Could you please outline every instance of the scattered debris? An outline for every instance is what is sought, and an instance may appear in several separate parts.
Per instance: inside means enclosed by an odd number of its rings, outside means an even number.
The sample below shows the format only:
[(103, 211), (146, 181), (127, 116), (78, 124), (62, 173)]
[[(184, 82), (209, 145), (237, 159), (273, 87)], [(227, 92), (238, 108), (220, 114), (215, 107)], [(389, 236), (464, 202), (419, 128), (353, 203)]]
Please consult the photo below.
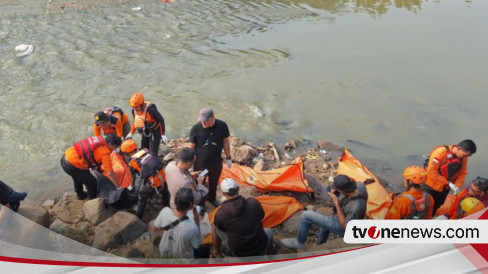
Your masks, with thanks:
[(33, 45), (21, 44), (15, 47), (15, 51), (20, 52), (15, 56), (19, 57), (23, 57), (29, 55), (34, 51), (34, 47)]

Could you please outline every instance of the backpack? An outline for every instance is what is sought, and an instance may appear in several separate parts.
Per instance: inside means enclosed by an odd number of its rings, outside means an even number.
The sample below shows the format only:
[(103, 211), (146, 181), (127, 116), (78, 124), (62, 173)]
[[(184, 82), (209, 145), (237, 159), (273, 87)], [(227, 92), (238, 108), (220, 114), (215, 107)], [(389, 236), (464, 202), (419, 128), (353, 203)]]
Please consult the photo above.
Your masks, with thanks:
[(425, 219), (427, 214), (427, 211), (430, 205), (430, 200), (428, 196), (428, 193), (424, 192), (422, 198), (416, 200), (409, 194), (402, 194), (399, 196), (403, 196), (408, 198), (411, 202), (411, 208), (412, 212), (407, 216), (403, 219)]
[(158, 157), (150, 153), (146, 153), (145, 155), (138, 159), (137, 160), (138, 163), (141, 169), (140, 175), (143, 180), (147, 179), (150, 177), (157, 175), (159, 170), (163, 169), (164, 165), (161, 159)]

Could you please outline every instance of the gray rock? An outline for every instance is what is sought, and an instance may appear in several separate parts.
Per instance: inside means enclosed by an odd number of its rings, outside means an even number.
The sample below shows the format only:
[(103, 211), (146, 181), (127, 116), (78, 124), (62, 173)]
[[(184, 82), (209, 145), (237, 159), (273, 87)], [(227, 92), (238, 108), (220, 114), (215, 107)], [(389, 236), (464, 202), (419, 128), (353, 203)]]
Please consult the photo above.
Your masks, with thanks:
[(46, 200), (43, 202), (41, 206), (47, 208), (48, 208), (52, 207), (55, 203), (55, 201), (51, 199), (47, 199), (49, 200)]
[(256, 150), (250, 146), (246, 145), (242, 145), (244, 146), (236, 147), (232, 147), (231, 150), (231, 156), (233, 161), (244, 164), (251, 163), (253, 158), (256, 154)]
[(91, 241), (89, 235), (89, 230), (90, 224), (86, 221), (81, 222), (74, 224), (69, 224), (64, 222), (59, 219), (56, 219), (49, 228), (54, 231), (67, 237), (82, 243), (89, 245)]
[(164, 162), (168, 162), (172, 160), (176, 157), (175, 153), (171, 152), (169, 153), (165, 156), (164, 156), (163, 160)]
[(88, 201), (84, 203), (83, 207), (83, 211), (86, 219), (95, 226), (102, 222), (111, 216), (115, 213), (115, 208), (110, 206), (106, 205), (103, 199), (101, 198), (97, 198)]
[[(160, 157), (164, 157), (170, 153), (171, 153), (171, 148), (169, 146), (161, 144), (159, 150), (159, 155)], [(174, 147), (174, 144), (173, 145)]]
[(105, 251), (110, 248), (115, 248), (121, 245), (127, 244), (127, 243), (136, 239), (148, 230), (146, 224), (135, 215), (124, 211), (120, 211), (98, 225), (95, 229), (95, 235), (93, 243), (93, 247), (100, 249)]
[(50, 215), (47, 209), (38, 204), (31, 200), (27, 199), (26, 199), (20, 203), (20, 206), (17, 213), (33, 221), (34, 222), (47, 228), (49, 228), (50, 222)]
[(318, 147), (321, 149), (328, 151), (339, 151), (344, 149), (328, 141), (322, 140), (318, 142)]
[(77, 200), (76, 193), (70, 193), (72, 194), (67, 194), (63, 196), (59, 202), (53, 207), (52, 212), (55, 217), (58, 218), (64, 222), (69, 223), (76, 223), (80, 221), (84, 220), (83, 206), (84, 200)]

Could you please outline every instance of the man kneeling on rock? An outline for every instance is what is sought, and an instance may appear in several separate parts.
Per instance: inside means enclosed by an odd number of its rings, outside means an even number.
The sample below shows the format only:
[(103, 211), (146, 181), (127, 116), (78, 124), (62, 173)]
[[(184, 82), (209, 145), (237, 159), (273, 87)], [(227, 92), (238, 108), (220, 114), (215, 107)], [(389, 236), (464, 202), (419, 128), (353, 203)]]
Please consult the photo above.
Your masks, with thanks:
[(290, 248), (302, 249), (306, 249), (307, 236), (311, 226), (314, 224), (318, 225), (320, 229), (316, 244), (317, 246), (326, 242), (330, 231), (343, 237), (347, 222), (354, 219), (363, 219), (365, 216), (368, 195), (364, 184), (357, 182), (345, 175), (339, 175), (334, 178), (331, 190), (328, 193), (332, 199), (334, 206), (334, 210), (335, 214), (331, 216), (325, 216), (319, 213), (312, 211), (305, 211), (302, 215), (299, 224), (296, 238), (286, 238), (281, 240), (282, 244)]
[(236, 183), (233, 179), (227, 178), (222, 181), (220, 185), (222, 193), (226, 199), (216, 213), (212, 232), (213, 244), (213, 248), (212, 255), (217, 258), (222, 258), (221, 247), (223, 242), (230, 250), (231, 255), (236, 257), (259, 256), (269, 254), (269, 251), (273, 250), (273, 231), (269, 228), (263, 229), (262, 220), (265, 216), (264, 211), (260, 203), (255, 199), (251, 197), (246, 199), (238, 194), (239, 189)]

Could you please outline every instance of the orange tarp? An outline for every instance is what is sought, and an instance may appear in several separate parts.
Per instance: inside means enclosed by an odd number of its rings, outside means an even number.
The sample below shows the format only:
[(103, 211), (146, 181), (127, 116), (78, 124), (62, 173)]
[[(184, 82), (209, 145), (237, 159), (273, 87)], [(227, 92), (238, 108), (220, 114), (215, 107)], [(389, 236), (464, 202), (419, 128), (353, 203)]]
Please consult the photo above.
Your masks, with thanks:
[[(276, 226), (282, 223), (298, 211), (304, 208), (296, 199), (292, 197), (280, 196), (258, 196), (260, 197), (255, 197), (261, 204), (265, 213), (265, 217), (262, 221), (263, 227), (267, 228), (271, 228)], [(212, 211), (209, 215), (209, 220), (211, 224), (213, 224), (215, 215), (220, 206)], [(212, 243), (212, 238), (211, 234), (202, 239), (202, 243)]]
[(392, 202), (391, 198), (384, 187), (381, 184), (377, 178), (358, 160), (346, 149), (341, 157), (339, 161), (338, 174), (346, 175), (359, 182), (363, 182), (367, 179), (374, 179), (373, 183), (366, 185), (366, 188), (368, 193), (367, 210), (366, 215), (373, 219), (384, 219), (389, 208)]
[[(123, 156), (117, 153), (113, 152), (112, 154), (111, 152), (111, 157), (113, 170), (118, 180), (119, 184), (121, 188), (126, 188), (131, 185), (132, 179), (129, 168), (128, 167), (123, 158)], [(106, 170), (102, 173), (108, 178)]]
[(256, 187), (259, 192), (268, 192), (273, 191), (277, 192), (282, 191), (305, 192), (314, 192), (309, 186), (308, 182), (305, 178), (302, 158), (298, 157), (291, 165), (277, 169), (262, 171), (256, 171), (249, 167), (235, 164), (229, 169), (224, 164), (220, 179), (221, 180), (228, 178), (234, 179), (237, 183), (245, 185), (252, 185)]

